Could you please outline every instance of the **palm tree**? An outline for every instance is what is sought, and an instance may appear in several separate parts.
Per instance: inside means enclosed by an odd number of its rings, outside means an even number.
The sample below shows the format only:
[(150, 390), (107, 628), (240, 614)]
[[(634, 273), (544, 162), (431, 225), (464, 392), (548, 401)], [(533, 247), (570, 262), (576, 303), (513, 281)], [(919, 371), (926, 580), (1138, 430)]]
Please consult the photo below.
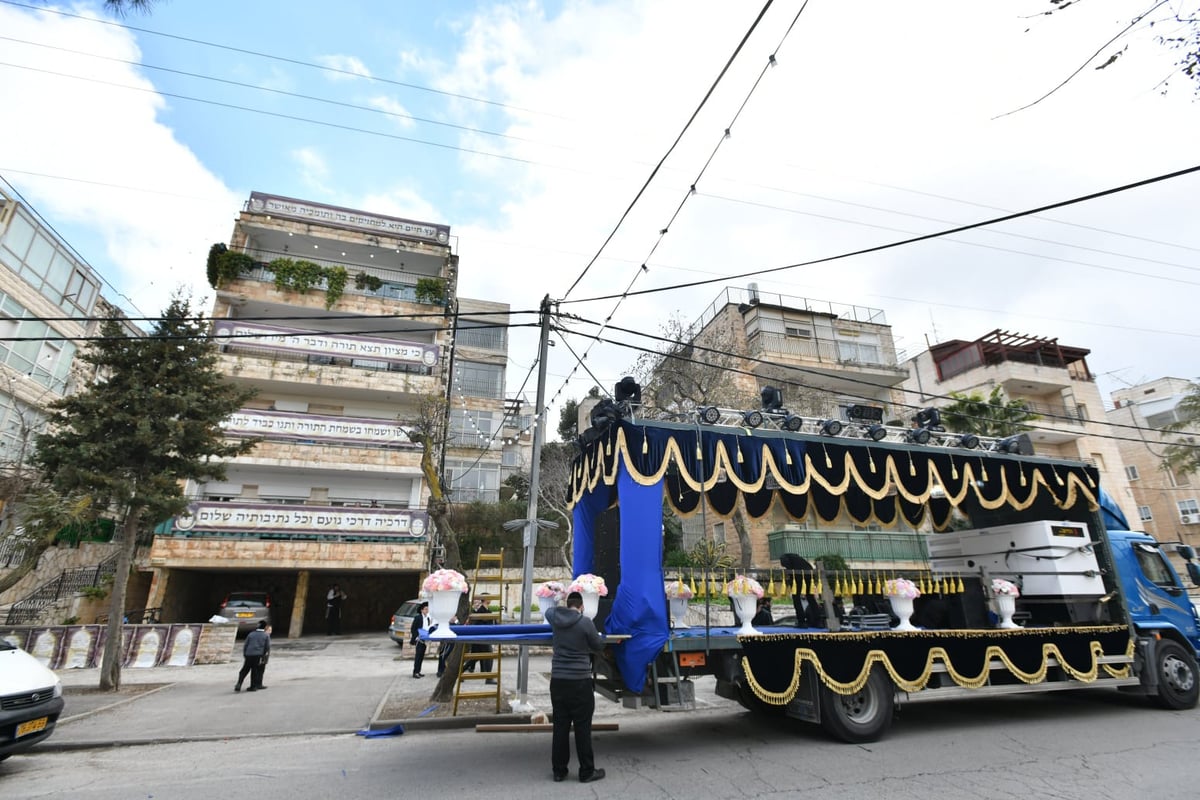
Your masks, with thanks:
[(1022, 400), (1004, 398), (1001, 386), (995, 386), (986, 399), (979, 391), (968, 394), (955, 392), (950, 394), (954, 401), (940, 409), (942, 421), (948, 430), (959, 433), (974, 433), (981, 436), (996, 437), (1008, 437), (1029, 429), (1028, 423), (1041, 418), (1038, 414), (1031, 412)]

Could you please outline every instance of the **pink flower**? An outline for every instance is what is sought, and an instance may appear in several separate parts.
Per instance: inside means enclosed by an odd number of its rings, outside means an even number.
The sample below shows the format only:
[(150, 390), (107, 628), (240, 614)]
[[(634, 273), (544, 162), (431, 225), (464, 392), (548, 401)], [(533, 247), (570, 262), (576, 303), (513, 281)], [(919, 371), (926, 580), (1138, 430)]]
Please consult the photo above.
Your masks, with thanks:
[(458, 591), (465, 594), (469, 587), (466, 577), (457, 571), (448, 569), (439, 569), (428, 576), (422, 584), (422, 590), (426, 592), (447, 591)]
[(608, 590), (603, 577), (589, 573), (585, 573), (576, 577), (572, 583), (567, 587), (567, 592), (593, 592), (600, 596), (607, 596)]
[(726, 593), (728, 596), (741, 595), (748, 595), (752, 594), (759, 598), (764, 597), (764, 590), (760, 583), (754, 579), (744, 575), (737, 575), (734, 579), (729, 582), (726, 587)]
[(998, 578), (992, 580), (991, 588), (994, 595), (1005, 595), (1019, 598), (1020, 594), (1018, 587), (1012, 582)]
[(917, 585), (908, 579), (900, 578), (888, 579), (884, 584), (884, 594), (890, 596), (894, 596), (912, 599), (920, 596), (921, 592)]
[(535, 591), (535, 595), (540, 598), (558, 600), (565, 596), (567, 592), (562, 583), (558, 581), (548, 581), (539, 585)]
[(667, 582), (665, 586), (666, 597), (674, 599), (691, 599), (694, 595), (690, 587), (681, 580)]

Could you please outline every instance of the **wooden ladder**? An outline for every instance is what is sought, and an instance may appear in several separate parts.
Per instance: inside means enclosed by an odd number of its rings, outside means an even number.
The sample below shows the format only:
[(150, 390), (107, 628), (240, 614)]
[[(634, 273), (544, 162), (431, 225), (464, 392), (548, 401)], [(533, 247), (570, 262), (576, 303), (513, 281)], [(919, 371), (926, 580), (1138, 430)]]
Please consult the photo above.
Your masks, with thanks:
[[(502, 655), (500, 646), (495, 646), (494, 652), (473, 652), (468, 649), (463, 651), (456, 681), (452, 715), (456, 716), (460, 700), (471, 699), (495, 699), (496, 713), (501, 710), (501, 673)], [(493, 601), (500, 602), (505, 583), (504, 572), (503, 549), (494, 554), (484, 554), (481, 548), (478, 552), (472, 587), (471, 604), (473, 608), (475, 598), (482, 598), (490, 608)], [(495, 593), (485, 593), (478, 591), (481, 569), (497, 569), (495, 578), (489, 575), (484, 582), (497, 584), (499, 590)], [(485, 613), (476, 613), (472, 611), (469, 615), (469, 623), (499, 623), (500, 611), (490, 611)], [(483, 661), (492, 661), (492, 670), (482, 672), (482, 663), (479, 669), (467, 671), (467, 664), (474, 665)], [(482, 688), (464, 690), (464, 682), (482, 681)], [(457, 643), (463, 647), (469, 647), (463, 638)], [(487, 684), (488, 679), (495, 683)]]

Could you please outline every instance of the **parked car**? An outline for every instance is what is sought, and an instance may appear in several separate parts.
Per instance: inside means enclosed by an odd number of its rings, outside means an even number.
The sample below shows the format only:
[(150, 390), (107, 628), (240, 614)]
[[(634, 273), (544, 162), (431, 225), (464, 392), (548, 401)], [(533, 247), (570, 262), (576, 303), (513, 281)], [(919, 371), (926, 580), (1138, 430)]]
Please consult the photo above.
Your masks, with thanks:
[(232, 592), (225, 597), (218, 610), (217, 614), (237, 623), (239, 634), (248, 632), (257, 628), (260, 621), (264, 621), (271, 625), (270, 596), (268, 592)]
[(419, 614), (419, 608), (422, 601), (418, 599), (412, 599), (404, 602), (391, 617), (388, 632), (390, 638), (400, 646), (404, 645), (410, 635), (412, 622)]
[(0, 638), (0, 762), (15, 753), (23, 752), (49, 737), (53, 731), (64, 706), (61, 682), (56, 674), (27, 652)]

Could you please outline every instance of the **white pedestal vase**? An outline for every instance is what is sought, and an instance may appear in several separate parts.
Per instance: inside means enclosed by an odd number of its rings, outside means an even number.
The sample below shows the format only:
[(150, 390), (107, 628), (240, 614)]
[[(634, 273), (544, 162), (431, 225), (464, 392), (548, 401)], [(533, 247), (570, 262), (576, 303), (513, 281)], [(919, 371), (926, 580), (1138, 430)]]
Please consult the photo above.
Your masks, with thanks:
[(996, 611), (1000, 619), (997, 627), (1003, 629), (1016, 629), (1021, 627), (1012, 620), (1015, 609), (1015, 596), (999, 594), (994, 596)]
[(437, 624), (437, 629), (429, 635), (429, 639), (436, 639), (457, 638), (457, 634), (450, 630), (450, 622), (457, 614), (459, 601), (463, 593), (457, 590), (431, 592), (429, 597), (430, 615)]
[(680, 597), (678, 598), (669, 598), (670, 611), (674, 627), (678, 629), (690, 628), (686, 621), (689, 606), (689, 602), (687, 598)]
[(757, 597), (751, 593), (744, 595), (729, 595), (731, 602), (734, 606), (737, 617), (741, 621), (741, 625), (736, 635), (757, 635), (761, 634), (752, 626), (751, 622), (757, 610)]
[(914, 611), (913, 599), (896, 595), (889, 595), (888, 599), (893, 611), (899, 619), (898, 624), (892, 630), (905, 631), (910, 631), (919, 630), (909, 621)]
[(598, 611), (599, 596), (598, 592), (585, 591), (581, 592), (583, 603), (582, 614), (590, 619), (594, 619)]

